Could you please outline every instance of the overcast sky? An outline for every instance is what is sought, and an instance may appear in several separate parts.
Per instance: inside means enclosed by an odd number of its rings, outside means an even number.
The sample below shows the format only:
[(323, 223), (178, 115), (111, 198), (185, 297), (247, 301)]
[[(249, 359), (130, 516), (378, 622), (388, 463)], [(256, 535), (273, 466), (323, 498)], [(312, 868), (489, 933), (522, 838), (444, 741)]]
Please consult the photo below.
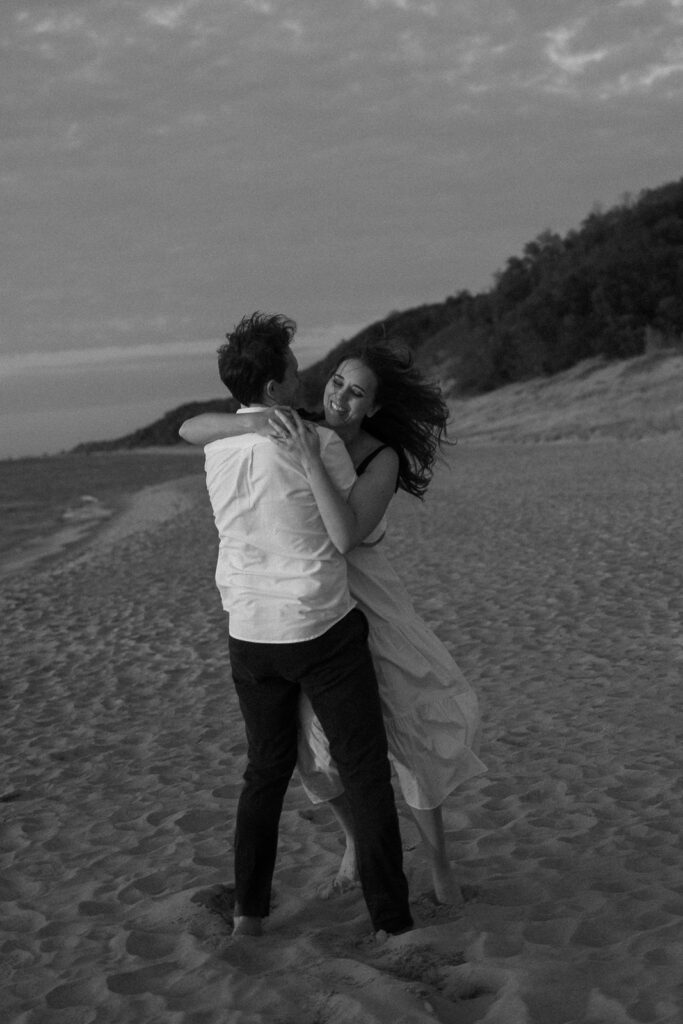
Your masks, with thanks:
[(218, 395), (214, 351), (223, 335), (246, 311), (287, 312), (300, 323), (302, 363), (387, 312), (490, 286), (494, 272), (541, 231), (576, 228), (596, 204), (607, 205), (682, 176), (683, 0), (235, 0), (1, 0), (0, 9), (2, 268), (0, 280), (0, 454), (20, 454), (128, 431), (181, 401)]

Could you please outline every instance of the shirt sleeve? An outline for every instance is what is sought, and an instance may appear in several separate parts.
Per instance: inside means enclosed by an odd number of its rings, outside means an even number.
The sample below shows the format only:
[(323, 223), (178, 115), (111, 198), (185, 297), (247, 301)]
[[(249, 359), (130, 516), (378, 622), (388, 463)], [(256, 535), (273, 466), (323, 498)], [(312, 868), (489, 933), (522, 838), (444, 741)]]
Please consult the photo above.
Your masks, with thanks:
[(318, 427), (321, 445), (321, 458), (324, 466), (332, 482), (338, 491), (346, 498), (356, 481), (356, 475), (353, 464), (344, 444), (334, 431)]

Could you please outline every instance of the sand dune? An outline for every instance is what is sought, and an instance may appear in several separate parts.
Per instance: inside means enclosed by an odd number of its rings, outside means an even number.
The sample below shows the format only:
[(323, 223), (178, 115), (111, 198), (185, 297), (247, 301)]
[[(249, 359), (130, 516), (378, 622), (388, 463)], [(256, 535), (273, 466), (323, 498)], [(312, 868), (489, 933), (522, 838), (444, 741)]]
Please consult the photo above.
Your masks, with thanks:
[(488, 445), (461, 440), (424, 505), (399, 495), (392, 518), (390, 553), (419, 606), (475, 686), (483, 706), (485, 775), (457, 791), (446, 810), (449, 845), (468, 899), (462, 910), (436, 907), (430, 895), (428, 873), (406, 810), (400, 806), (405, 853), (417, 928), (378, 947), (369, 942), (369, 922), (358, 891), (326, 902), (316, 894), (335, 871), (341, 843), (328, 810), (312, 811), (295, 779), (287, 797), (275, 883), (276, 905), (262, 940), (233, 940), (224, 921), (205, 907), (205, 892), (231, 881), (231, 831), (246, 750), (226, 659), (225, 622), (213, 584), (216, 540), (201, 475), (143, 491), (125, 514), (103, 527), (94, 546), (1, 582), (0, 815), (0, 1008), (7, 1024), (425, 1024), (637, 1024), (678, 1024), (683, 1018), (683, 857), (683, 752), (681, 574), (683, 481), (679, 435), (644, 440), (554, 445)]
[(450, 403), (453, 411), (455, 436), (486, 441), (548, 441), (604, 438), (631, 439), (683, 432), (683, 354), (674, 350), (665, 350), (622, 361), (606, 362), (600, 359), (587, 360), (556, 376), (517, 383), (488, 394)]

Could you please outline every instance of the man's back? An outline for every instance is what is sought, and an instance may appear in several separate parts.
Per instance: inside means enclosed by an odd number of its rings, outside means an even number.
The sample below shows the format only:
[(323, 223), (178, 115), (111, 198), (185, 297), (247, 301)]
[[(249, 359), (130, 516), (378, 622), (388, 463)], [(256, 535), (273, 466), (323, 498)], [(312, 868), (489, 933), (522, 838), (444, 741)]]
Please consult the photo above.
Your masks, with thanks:
[[(205, 447), (207, 484), (220, 541), (216, 578), (224, 606), (230, 616), (230, 634), (239, 639), (262, 643), (293, 643), (319, 636), (347, 614), (354, 604), (348, 593), (345, 560), (329, 539), (299, 457), (256, 433), (215, 441)], [(346, 495), (356, 479), (352, 464), (341, 440), (332, 432), (321, 427), (321, 456), (332, 481)]]

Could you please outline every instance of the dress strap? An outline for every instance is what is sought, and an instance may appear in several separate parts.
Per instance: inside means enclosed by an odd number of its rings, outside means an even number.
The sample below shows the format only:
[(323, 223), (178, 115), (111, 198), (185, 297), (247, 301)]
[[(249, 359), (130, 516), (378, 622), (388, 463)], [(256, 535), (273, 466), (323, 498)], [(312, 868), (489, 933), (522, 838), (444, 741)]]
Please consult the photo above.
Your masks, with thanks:
[(357, 477), (358, 476), (362, 475), (376, 456), (382, 451), (391, 446), (384, 444), (379, 446), (369, 453), (359, 464), (355, 469)]
[[(367, 455), (355, 468), (356, 476), (361, 476), (376, 456), (382, 451), (387, 448), (392, 448), (392, 446), (387, 444), (381, 444)], [(397, 478), (395, 488), (395, 492), (397, 492), (399, 488), (400, 474), (397, 474)]]

